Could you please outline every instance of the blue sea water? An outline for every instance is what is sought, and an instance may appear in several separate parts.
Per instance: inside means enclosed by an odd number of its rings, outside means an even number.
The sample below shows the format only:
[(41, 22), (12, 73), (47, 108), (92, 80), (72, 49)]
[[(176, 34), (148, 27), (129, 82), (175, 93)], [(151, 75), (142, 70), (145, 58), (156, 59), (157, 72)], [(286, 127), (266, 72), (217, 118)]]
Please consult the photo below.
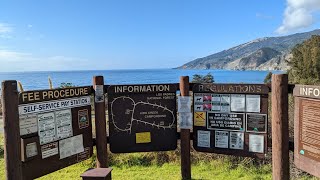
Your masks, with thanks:
[[(216, 83), (262, 83), (268, 71), (244, 71), (222, 70), (189, 70), (167, 69), (142, 69), (140, 70), (101, 70), (79, 71), (69, 71), (35, 72), (16, 72), (0, 73), (0, 81), (7, 80), (16, 80), (21, 82), (25, 90), (48, 89), (48, 77), (52, 78), (53, 86), (57, 87), (64, 82), (69, 82), (77, 86), (92, 85), (92, 77), (98, 75), (104, 76), (105, 84), (113, 85), (118, 84), (148, 84), (171, 83), (179, 83), (179, 76), (190, 76), (190, 82), (193, 75), (196, 74), (204, 75), (211, 73), (214, 77)], [(280, 73), (280, 71), (274, 71), (274, 73)]]

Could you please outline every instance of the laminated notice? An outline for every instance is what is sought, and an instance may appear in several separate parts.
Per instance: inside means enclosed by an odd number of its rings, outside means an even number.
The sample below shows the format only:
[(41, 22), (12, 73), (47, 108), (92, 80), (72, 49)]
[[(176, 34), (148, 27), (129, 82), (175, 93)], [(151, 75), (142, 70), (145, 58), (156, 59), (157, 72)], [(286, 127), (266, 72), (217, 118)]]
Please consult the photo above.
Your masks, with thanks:
[(198, 142), (197, 146), (199, 147), (203, 147), (210, 148), (210, 131), (206, 131), (198, 130), (197, 133), (197, 144)]
[(82, 152), (84, 151), (83, 140), (83, 135), (81, 134), (76, 136), (75, 136), (65, 139), (59, 141), (60, 159), (63, 159), (71, 156)]
[(137, 144), (142, 143), (150, 143), (151, 141), (151, 133), (149, 132), (139, 132), (141, 133), (136, 133), (136, 142)]

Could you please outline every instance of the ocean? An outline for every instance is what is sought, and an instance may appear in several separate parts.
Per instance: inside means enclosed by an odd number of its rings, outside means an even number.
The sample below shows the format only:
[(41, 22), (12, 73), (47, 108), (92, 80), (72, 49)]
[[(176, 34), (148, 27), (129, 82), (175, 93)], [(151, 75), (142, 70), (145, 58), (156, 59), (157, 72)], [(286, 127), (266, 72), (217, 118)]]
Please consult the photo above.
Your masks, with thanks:
[[(30, 72), (0, 72), (0, 81), (9, 80), (16, 80), (22, 83), (24, 90), (30, 90), (47, 89), (49, 88), (48, 81), (48, 77), (51, 78), (54, 87), (59, 87), (61, 83), (72, 83), (73, 85), (80, 86), (92, 85), (92, 77), (98, 75), (104, 76), (105, 84), (111, 85), (122, 84), (149, 84), (172, 83), (179, 83), (179, 76), (190, 76), (190, 82), (193, 75), (196, 74), (205, 75), (210, 73), (214, 76), (215, 82), (220, 83), (262, 83), (265, 77), (269, 71), (245, 71), (223, 70), (191, 70), (169, 69), (141, 69), (137, 70), (101, 70), (79, 71), (64, 71)], [(281, 73), (281, 71), (272, 71), (275, 73)]]

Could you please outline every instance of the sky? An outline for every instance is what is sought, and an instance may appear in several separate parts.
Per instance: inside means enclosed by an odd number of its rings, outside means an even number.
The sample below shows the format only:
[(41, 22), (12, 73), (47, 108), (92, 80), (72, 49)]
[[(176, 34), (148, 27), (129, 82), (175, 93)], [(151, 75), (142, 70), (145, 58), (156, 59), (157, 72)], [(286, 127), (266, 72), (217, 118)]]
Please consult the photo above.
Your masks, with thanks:
[(26, 1), (10, 0), (0, 0), (0, 72), (25, 71), (95, 70), (174, 68), (197, 58), (209, 55), (258, 38), (285, 35), (313, 30), (319, 28), (320, 0), (198, 0), (97, 0), (93, 1), (83, 0), (30, 0)]

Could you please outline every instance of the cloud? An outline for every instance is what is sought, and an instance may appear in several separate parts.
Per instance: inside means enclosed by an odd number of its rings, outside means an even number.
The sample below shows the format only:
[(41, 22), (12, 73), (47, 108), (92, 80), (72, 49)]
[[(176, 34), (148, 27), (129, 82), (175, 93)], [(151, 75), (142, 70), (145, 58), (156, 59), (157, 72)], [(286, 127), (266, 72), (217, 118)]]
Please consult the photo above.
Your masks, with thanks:
[(276, 31), (276, 33), (280, 34), (284, 34), (304, 28), (306, 28), (312, 25), (315, 21), (314, 15), (315, 13), (320, 11), (320, 0), (287, 0), (287, 6), (284, 13), (284, 18), (282, 24)]
[(10, 24), (4, 23), (0, 23), (0, 38), (5, 39), (7, 39), (11, 38), (11, 35), (9, 35), (13, 32), (13, 28)]
[(79, 58), (75, 57), (71, 57), (59, 55), (55, 56), (37, 56), (33, 54), (8, 50), (6, 49), (0, 49), (0, 72), (7, 72), (14, 71), (12, 72), (21, 71), (48, 71), (57, 70), (55, 71), (62, 70), (84, 70), (90, 68), (90, 67), (95, 68), (100, 68), (98, 67), (92, 67), (93, 63), (86, 59)]

